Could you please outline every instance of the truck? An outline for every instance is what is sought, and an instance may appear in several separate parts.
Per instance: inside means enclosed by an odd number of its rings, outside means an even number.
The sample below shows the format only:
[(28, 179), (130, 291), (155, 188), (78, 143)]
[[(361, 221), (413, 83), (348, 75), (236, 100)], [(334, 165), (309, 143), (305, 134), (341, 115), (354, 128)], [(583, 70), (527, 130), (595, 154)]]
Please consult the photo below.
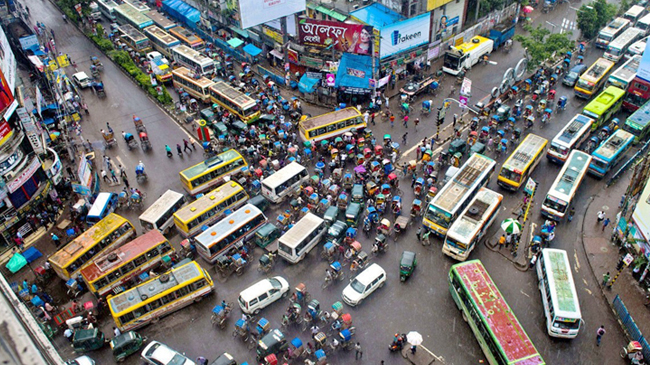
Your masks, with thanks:
[(92, 2), (89, 4), (90, 12), (90, 16), (93, 20), (97, 21), (101, 20), (101, 15), (102, 15), (98, 5), (96, 2)]
[(156, 51), (152, 51), (154, 52), (149, 52), (146, 56), (152, 71), (158, 81), (162, 83), (169, 82), (172, 80), (172, 76), (171, 69), (169, 65), (169, 62), (163, 55)]
[(494, 28), (489, 31), (488, 38), (492, 39), (494, 43), (494, 50), (498, 49), (502, 45), (509, 39), (513, 37), (515, 33), (515, 25), (511, 21), (506, 23), (502, 23), (498, 25)]

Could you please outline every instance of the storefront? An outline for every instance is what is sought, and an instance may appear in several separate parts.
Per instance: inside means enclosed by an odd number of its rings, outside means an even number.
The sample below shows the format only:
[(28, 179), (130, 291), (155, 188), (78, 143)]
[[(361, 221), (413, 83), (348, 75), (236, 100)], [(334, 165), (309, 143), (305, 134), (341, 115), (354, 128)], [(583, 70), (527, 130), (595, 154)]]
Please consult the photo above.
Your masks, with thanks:
[(337, 74), (336, 75), (335, 86), (337, 89), (338, 103), (349, 103), (355, 105), (369, 101), (372, 91), (372, 64), (373, 60), (371, 56), (357, 55), (344, 53), (340, 61)]

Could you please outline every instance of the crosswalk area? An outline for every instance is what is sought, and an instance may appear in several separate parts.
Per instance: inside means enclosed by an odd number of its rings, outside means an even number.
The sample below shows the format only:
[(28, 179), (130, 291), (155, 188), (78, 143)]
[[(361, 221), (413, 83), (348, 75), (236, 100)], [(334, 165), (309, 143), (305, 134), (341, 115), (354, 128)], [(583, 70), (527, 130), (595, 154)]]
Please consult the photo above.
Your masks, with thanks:
[(566, 30), (567, 32), (574, 31), (576, 28), (576, 22), (573, 20), (565, 18), (564, 17), (561, 26), (560, 33), (564, 33)]

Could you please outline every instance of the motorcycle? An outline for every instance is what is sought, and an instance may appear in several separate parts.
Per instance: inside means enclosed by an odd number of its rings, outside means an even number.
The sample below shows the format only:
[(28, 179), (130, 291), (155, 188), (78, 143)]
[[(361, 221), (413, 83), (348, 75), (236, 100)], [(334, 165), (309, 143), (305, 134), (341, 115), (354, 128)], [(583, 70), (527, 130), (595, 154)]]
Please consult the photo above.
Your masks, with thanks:
[(407, 341), (405, 333), (400, 335), (396, 334), (393, 340), (393, 341), (389, 347), (390, 352), (396, 352), (401, 351), (404, 347), (404, 346)]

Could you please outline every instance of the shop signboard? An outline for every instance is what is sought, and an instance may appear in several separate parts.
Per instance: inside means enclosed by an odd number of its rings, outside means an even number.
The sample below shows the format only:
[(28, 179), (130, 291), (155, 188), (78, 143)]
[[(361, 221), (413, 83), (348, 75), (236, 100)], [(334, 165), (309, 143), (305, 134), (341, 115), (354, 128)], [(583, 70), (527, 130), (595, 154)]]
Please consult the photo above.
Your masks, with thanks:
[(31, 163), (23, 172), (18, 175), (11, 181), (7, 183), (7, 187), (10, 193), (12, 193), (21, 188), (26, 181), (31, 178), (41, 165), (41, 164), (38, 158), (34, 158)]
[(326, 83), (328, 87), (334, 87), (335, 85), (336, 78), (336, 74), (328, 73), (326, 76)]
[(381, 29), (380, 52), (380, 58), (385, 58), (393, 55), (413, 48), (429, 42), (430, 30), (430, 19), (431, 13), (426, 13), (419, 16), (389, 25)]
[(300, 64), (301, 64), (307, 67), (315, 69), (321, 69), (323, 66), (323, 61), (320, 59), (311, 57), (303, 56), (300, 59)]
[(337, 51), (366, 55), (370, 54), (371, 46), (371, 36), (373, 32), (373, 27), (357, 24), (349, 24), (340, 22), (311, 19), (301, 19), (298, 26), (298, 42), (304, 45), (323, 48), (333, 47)]
[(283, 44), (283, 34), (265, 25), (263, 25), (262, 28), (262, 33), (272, 39), (276, 42), (281, 45)]
[(306, 7), (306, 0), (248, 0), (244, 1), (239, 1), (239, 14), (241, 18), (241, 28), (245, 29), (299, 12), (305, 11)]

